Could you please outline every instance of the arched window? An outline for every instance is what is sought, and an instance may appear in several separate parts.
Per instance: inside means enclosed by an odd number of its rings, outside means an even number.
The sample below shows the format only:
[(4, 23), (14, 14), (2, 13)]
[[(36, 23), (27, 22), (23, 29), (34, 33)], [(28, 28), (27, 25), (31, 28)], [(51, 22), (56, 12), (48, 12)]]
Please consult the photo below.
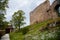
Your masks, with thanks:
[(58, 4), (60, 4), (60, 0), (57, 0)]
[(58, 14), (59, 18), (60, 16), (60, 5), (56, 5), (55, 9)]

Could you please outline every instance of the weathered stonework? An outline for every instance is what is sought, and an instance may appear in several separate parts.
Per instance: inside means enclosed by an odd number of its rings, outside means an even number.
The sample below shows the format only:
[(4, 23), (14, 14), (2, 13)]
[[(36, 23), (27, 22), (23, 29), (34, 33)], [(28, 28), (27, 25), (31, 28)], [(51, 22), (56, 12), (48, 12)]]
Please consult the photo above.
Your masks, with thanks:
[(51, 6), (50, 3), (48, 0), (46, 1), (45, 2), (41, 4), (37, 7), (31, 12), (30, 13), (30, 24), (34, 24), (37, 23), (50, 19), (54, 19), (58, 17), (58, 14), (55, 10), (55, 6), (58, 5), (58, 2), (56, 1), (55, 0)]

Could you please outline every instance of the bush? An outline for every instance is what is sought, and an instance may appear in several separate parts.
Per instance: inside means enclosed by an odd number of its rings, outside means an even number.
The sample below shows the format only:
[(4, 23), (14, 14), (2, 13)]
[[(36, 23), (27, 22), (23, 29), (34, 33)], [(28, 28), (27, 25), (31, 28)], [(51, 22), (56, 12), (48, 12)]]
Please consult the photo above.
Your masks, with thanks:
[(56, 32), (57, 35), (56, 40), (60, 40), (60, 25), (59, 28)]
[(25, 27), (21, 29), (21, 31), (23, 35), (27, 33), (29, 30), (29, 28)]

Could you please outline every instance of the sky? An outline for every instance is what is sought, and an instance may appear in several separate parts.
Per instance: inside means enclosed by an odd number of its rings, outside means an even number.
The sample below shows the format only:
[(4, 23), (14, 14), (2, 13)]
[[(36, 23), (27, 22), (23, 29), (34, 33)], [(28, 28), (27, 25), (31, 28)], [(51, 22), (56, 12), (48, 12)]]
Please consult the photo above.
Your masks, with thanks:
[[(26, 20), (25, 18), (26, 25), (29, 25), (30, 23), (30, 15), (29, 15), (32, 10), (33, 10), (39, 5), (45, 1), (46, 0), (9, 0), (8, 6), (10, 7), (8, 8), (7, 9), (6, 14), (7, 12), (6, 17), (7, 19), (5, 20), (10, 21), (12, 17), (12, 15), (15, 14), (13, 13), (18, 11), (19, 10), (23, 10), (25, 13)], [(52, 4), (54, 0), (50, 0), (50, 4)]]

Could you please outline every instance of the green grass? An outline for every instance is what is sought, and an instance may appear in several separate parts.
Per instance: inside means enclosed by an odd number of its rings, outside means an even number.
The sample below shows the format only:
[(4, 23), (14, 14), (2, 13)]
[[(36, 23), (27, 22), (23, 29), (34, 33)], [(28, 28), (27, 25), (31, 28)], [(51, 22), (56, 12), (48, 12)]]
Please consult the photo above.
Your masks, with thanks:
[(48, 23), (49, 23), (49, 24), (54, 22), (55, 21), (60, 21), (60, 18), (56, 18), (58, 19), (51, 20), (51, 19), (40, 23), (27, 26), (26, 28), (30, 29), (29, 30), (27, 33), (27, 34), (24, 35), (20, 32), (14, 32), (10, 33), (10, 40), (24, 40), (24, 36), (30, 34), (38, 33), (39, 31), (38, 30), (42, 27), (46, 27)]
[(17, 32), (13, 32), (11, 33), (10, 34), (10, 40), (23, 40), (24, 39), (24, 35), (21, 34), (23, 33)]
[(47, 23), (48, 24), (52, 23), (56, 21), (60, 21), (60, 18), (57, 18), (53, 20), (52, 19), (48, 20), (45, 21), (37, 24), (30, 25), (29, 28), (30, 29), (32, 29), (26, 34), (32, 34), (36, 32), (42, 27), (47, 27)]

